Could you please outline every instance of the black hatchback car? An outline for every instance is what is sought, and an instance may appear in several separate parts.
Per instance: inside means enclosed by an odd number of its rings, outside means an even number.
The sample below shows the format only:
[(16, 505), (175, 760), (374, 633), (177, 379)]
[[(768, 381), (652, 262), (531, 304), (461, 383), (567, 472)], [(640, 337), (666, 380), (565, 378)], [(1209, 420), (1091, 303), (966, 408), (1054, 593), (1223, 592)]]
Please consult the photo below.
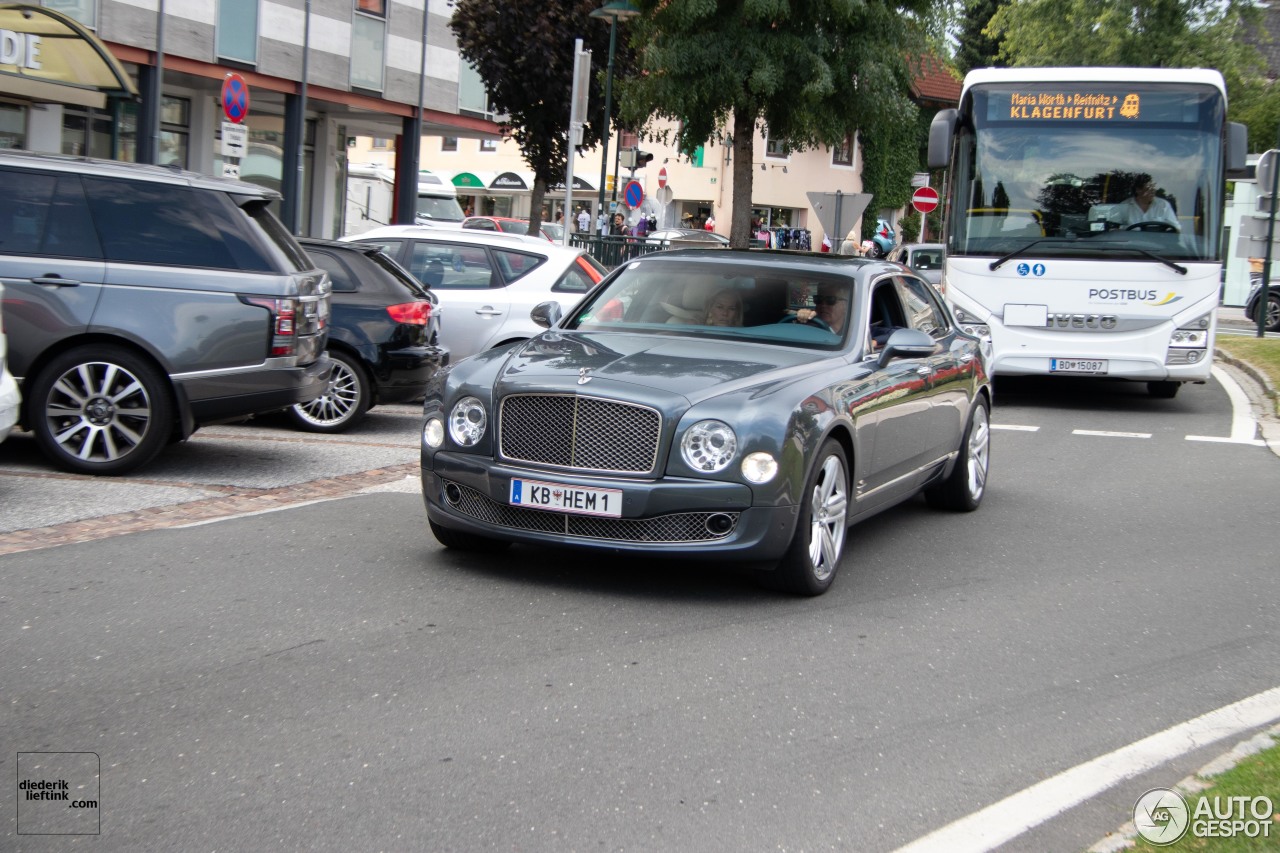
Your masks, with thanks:
[(333, 367), (327, 387), (319, 397), (288, 410), (293, 423), (306, 431), (338, 433), (357, 423), (372, 406), (421, 399), (429, 382), (441, 366), (448, 363), (448, 352), (438, 344), (439, 318), (438, 300), (411, 275), (374, 245), (304, 238), (299, 241), (315, 264), (329, 274), (332, 286), (328, 350)]

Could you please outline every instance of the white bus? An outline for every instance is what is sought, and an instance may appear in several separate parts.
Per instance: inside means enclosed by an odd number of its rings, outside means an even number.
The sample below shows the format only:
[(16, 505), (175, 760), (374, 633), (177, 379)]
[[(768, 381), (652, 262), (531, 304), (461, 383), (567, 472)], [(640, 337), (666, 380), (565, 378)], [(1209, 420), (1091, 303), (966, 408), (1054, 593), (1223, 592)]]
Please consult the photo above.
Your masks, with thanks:
[(929, 167), (948, 169), (943, 288), (960, 324), (991, 342), (991, 371), (997, 375), (1084, 375), (1144, 381), (1153, 397), (1173, 398), (1183, 382), (1202, 382), (1209, 378), (1219, 301), (1225, 178), (1245, 168), (1246, 128), (1226, 121), (1226, 88), (1218, 71), (1141, 68), (1022, 68), (974, 70), (965, 79), (959, 108), (938, 113), (930, 129)]

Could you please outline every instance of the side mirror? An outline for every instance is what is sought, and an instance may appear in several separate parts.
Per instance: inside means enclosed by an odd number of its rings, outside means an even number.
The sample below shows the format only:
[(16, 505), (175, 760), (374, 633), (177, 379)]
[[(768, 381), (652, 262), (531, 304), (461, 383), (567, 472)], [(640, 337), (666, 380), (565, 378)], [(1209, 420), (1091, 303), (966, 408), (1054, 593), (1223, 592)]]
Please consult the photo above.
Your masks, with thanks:
[(562, 316), (562, 310), (560, 304), (555, 301), (547, 301), (537, 304), (530, 312), (530, 318), (534, 323), (543, 328), (551, 328), (559, 322)]
[(936, 169), (947, 168), (950, 164), (951, 149), (959, 112), (955, 109), (946, 109), (938, 112), (933, 118), (930, 126), (928, 142), (928, 165), (930, 169)]
[(1248, 148), (1248, 129), (1246, 125), (1234, 122), (1229, 122), (1227, 127), (1226, 170), (1228, 179), (1241, 179), (1247, 177), (1247, 169), (1246, 156)]
[(934, 354), (937, 348), (937, 342), (927, 334), (916, 329), (899, 329), (890, 336), (878, 358), (878, 366), (883, 367), (896, 358), (924, 358)]

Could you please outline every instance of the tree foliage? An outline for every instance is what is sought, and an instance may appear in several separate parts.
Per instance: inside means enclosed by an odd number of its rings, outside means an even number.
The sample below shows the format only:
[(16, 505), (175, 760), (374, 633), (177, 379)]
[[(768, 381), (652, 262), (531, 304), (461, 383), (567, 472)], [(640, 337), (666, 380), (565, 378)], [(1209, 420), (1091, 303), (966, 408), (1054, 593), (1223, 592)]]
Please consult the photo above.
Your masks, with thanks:
[(623, 122), (641, 128), (654, 116), (680, 122), (676, 144), (684, 154), (709, 141), (732, 140), (733, 186), (730, 239), (733, 246), (748, 246), (753, 181), (754, 133), (762, 123), (772, 139), (784, 139), (795, 150), (837, 144), (856, 129), (871, 134), (886, 128), (914, 127), (916, 111), (908, 96), (911, 79), (910, 57), (922, 55), (936, 26), (940, 5), (923, 0), (635, 0), (643, 15), (627, 24), (628, 33), (636, 49), (638, 73), (621, 83)]
[[(506, 126), (536, 178), (532, 192), (531, 231), (536, 231), (541, 219), (542, 202), (548, 186), (563, 184), (570, 147), (568, 139), (575, 39), (583, 38), (585, 48), (592, 51), (593, 71), (589, 95), (589, 119), (584, 129), (583, 147), (589, 148), (601, 142), (606, 64), (608, 60), (610, 25), (588, 16), (601, 5), (597, 0), (542, 0), (534, 4), (499, 2), (495, 0), (456, 0), (451, 26), (461, 55), (478, 70), (494, 109), (509, 116)], [(619, 34), (615, 58), (615, 79), (629, 72), (634, 54)], [(616, 119), (619, 108), (616, 98), (611, 106), (612, 119)]]
[(1010, 0), (964, 0), (958, 35), (958, 47), (955, 54), (955, 62), (959, 71), (963, 74), (974, 68), (995, 67), (1001, 64), (999, 59), (1002, 40), (998, 36), (987, 34), (986, 29), (996, 12), (1008, 4)]

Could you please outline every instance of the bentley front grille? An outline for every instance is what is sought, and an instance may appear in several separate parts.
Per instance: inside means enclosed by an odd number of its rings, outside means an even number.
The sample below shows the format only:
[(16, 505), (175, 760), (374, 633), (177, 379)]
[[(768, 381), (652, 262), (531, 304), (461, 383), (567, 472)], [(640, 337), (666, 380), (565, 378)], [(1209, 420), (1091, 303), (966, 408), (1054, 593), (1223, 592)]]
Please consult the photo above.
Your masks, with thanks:
[(446, 494), (446, 502), (460, 513), (497, 526), (593, 539), (632, 542), (667, 543), (703, 542), (724, 539), (736, 529), (739, 512), (693, 512), (675, 513), (644, 519), (629, 519), (587, 516), (506, 505), (494, 501), (474, 489), (446, 481), (443, 487), (456, 489), (456, 500), (450, 499), (453, 495)]
[(566, 394), (550, 395), (518, 394), (504, 398), (501, 405), (499, 431), (500, 455), (506, 459), (592, 472), (647, 473), (655, 469), (661, 429), (661, 416), (652, 408), (591, 397)]

